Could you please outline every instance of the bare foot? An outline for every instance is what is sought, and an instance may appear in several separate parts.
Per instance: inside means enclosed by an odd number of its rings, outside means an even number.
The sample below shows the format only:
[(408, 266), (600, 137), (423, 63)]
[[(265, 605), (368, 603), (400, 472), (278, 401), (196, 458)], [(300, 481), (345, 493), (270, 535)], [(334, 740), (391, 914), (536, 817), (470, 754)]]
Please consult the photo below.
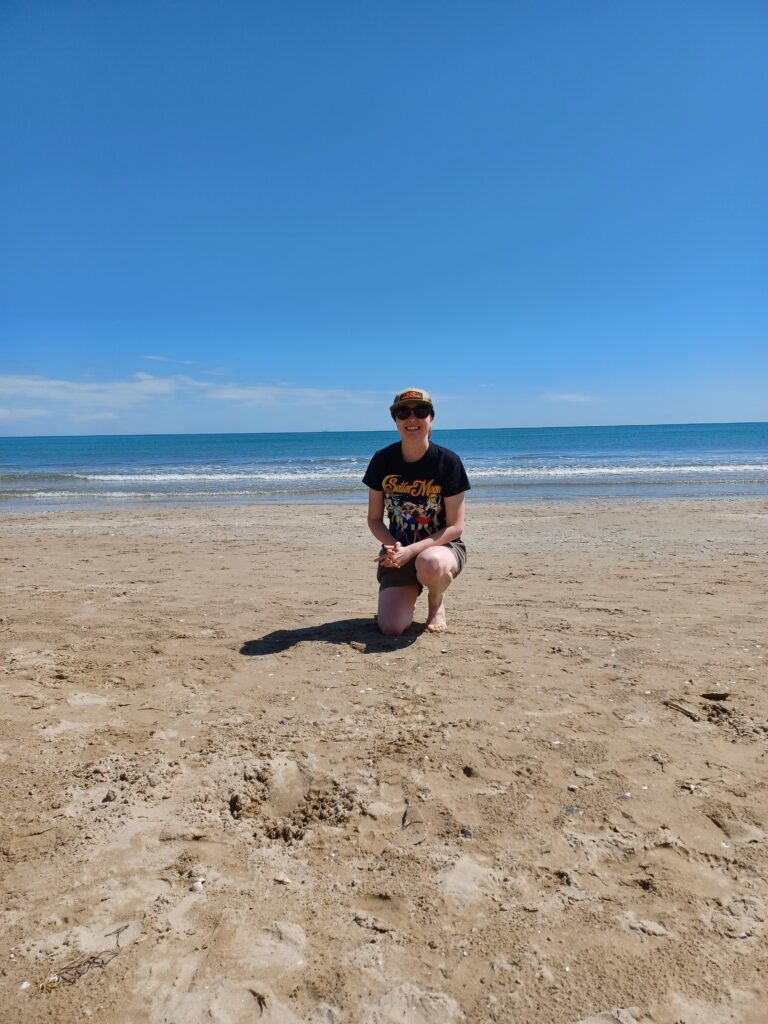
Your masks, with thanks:
[(428, 600), (428, 616), (426, 626), (427, 631), (434, 633), (439, 633), (447, 630), (447, 626), (445, 608), (441, 595), (436, 605), (433, 605), (431, 597)]

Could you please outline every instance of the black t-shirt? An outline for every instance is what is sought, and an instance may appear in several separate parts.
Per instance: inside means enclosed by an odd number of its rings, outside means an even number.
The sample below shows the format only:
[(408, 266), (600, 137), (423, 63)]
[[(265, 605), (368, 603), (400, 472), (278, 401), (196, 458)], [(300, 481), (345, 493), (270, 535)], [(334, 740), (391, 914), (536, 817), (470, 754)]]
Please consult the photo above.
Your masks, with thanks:
[(471, 488), (461, 460), (454, 452), (430, 442), (428, 450), (422, 458), (415, 462), (406, 462), (402, 456), (401, 442), (396, 442), (373, 455), (362, 481), (370, 488), (384, 493), (385, 507), (390, 533), (401, 544), (408, 545), (435, 533), (446, 526), (444, 498), (455, 496)]

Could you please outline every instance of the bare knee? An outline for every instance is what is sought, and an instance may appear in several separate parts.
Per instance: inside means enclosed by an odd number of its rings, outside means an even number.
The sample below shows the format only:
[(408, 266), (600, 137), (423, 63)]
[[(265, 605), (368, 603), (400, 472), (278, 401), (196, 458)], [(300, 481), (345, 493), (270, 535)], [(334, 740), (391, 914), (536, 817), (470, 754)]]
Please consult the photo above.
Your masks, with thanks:
[(428, 549), (420, 554), (416, 560), (416, 567), (418, 579), (424, 586), (429, 587), (440, 585), (446, 586), (453, 578), (453, 573), (449, 560), (445, 558), (443, 553), (435, 549)]
[(379, 628), (385, 636), (400, 636), (412, 624), (418, 588), (414, 587), (391, 588), (385, 590), (380, 593), (377, 619)]
[(403, 609), (396, 613), (379, 611), (378, 620), (379, 629), (384, 635), (394, 637), (399, 636), (406, 631), (413, 621), (413, 613)]
[(408, 627), (410, 623), (403, 624), (385, 621), (379, 621), (379, 629), (385, 636), (394, 637), (400, 636)]

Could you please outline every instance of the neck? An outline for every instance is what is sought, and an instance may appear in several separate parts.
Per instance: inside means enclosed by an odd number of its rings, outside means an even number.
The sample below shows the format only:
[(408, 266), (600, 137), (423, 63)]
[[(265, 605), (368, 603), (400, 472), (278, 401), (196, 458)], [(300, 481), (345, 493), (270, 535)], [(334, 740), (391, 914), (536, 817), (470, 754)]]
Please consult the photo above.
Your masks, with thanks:
[(421, 436), (414, 438), (409, 438), (401, 439), (401, 449), (403, 457), (406, 462), (411, 462), (418, 461), (428, 450), (430, 441), (428, 436)]

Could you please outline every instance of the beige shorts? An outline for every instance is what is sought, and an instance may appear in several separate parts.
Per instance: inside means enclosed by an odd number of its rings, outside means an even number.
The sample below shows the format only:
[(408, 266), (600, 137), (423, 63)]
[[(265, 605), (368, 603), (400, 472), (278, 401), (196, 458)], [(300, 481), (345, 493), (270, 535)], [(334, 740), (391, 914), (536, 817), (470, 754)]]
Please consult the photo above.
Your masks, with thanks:
[[(415, 558), (399, 569), (389, 568), (379, 565), (377, 569), (377, 578), (380, 590), (392, 587), (411, 586), (416, 585), (420, 594), (424, 588), (417, 578), (416, 563)], [(456, 559), (457, 567), (454, 573), (454, 579), (460, 574), (466, 562), (467, 556), (466, 546), (461, 539), (442, 546), (451, 549)], [(383, 547), (380, 553), (384, 553)]]

